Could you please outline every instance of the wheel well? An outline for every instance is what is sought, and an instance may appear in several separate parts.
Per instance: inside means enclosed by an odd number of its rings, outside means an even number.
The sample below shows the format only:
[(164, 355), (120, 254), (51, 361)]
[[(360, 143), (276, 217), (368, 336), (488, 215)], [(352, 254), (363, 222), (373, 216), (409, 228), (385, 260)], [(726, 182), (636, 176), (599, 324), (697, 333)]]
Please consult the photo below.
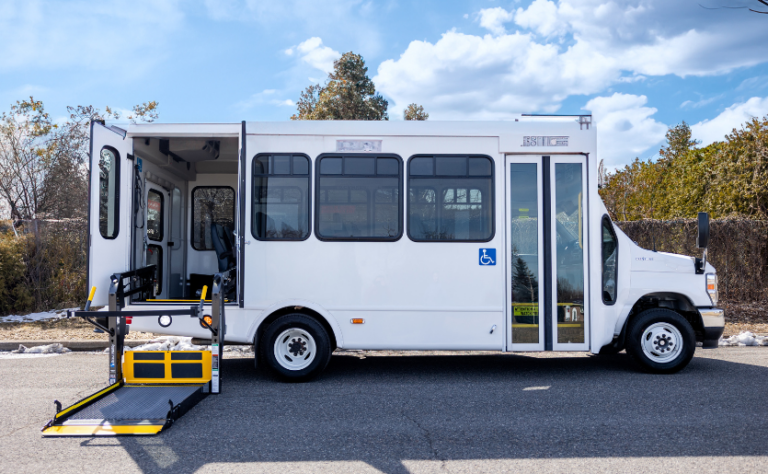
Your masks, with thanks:
[(309, 308), (301, 306), (288, 306), (277, 310), (272, 313), (266, 318), (262, 322), (257, 329), (254, 341), (254, 345), (257, 345), (267, 327), (278, 318), (286, 314), (299, 313), (309, 316), (318, 321), (326, 330), (331, 340), (332, 351), (337, 348), (337, 342), (333, 330), (325, 318), (315, 311)]
[(704, 332), (701, 319), (697, 309), (685, 295), (674, 293), (660, 292), (645, 295), (638, 300), (633, 306), (627, 318), (622, 332), (625, 333), (631, 320), (644, 311), (649, 309), (658, 308), (670, 309), (676, 312), (682, 316), (690, 323), (696, 334), (696, 340), (700, 342), (704, 340)]

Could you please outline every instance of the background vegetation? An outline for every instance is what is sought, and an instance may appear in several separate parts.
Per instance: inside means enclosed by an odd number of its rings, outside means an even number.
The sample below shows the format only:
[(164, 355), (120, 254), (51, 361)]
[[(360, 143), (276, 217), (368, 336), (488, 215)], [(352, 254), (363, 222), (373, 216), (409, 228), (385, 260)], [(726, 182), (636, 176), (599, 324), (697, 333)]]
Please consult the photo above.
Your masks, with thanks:
[[(702, 148), (691, 136), (691, 129), (685, 122), (669, 129), (657, 161), (636, 159), (626, 167), (608, 173), (600, 166), (601, 194), (613, 220), (642, 247), (690, 255), (700, 254), (694, 246), (696, 213), (707, 210), (713, 218), (709, 257), (719, 272), (721, 298), (727, 302), (768, 302), (768, 117), (752, 119), (731, 132), (724, 140)], [(40, 311), (81, 304), (86, 296), (87, 229), (89, 122), (121, 118), (107, 106), (103, 112), (92, 106), (67, 107), (68, 119), (54, 123), (41, 102), (31, 99), (18, 102), (0, 116), (0, 210), (12, 219), (0, 222), (0, 314)], [(362, 57), (349, 51), (336, 61), (325, 85), (310, 85), (301, 95), (293, 120), (388, 120), (388, 102), (375, 91)], [(126, 118), (132, 121), (151, 122), (158, 118), (156, 101), (136, 105)], [(429, 115), (415, 102), (404, 109), (404, 120), (427, 120)]]
[[(104, 112), (92, 106), (67, 107), (68, 119), (55, 123), (46, 111), (42, 102), (31, 98), (11, 106), (10, 111), (0, 115), (0, 204), (10, 220), (0, 221), (0, 314), (24, 313), (80, 305), (86, 296), (87, 237), (89, 136), (90, 122), (121, 118), (120, 114), (107, 107)], [(157, 101), (136, 105), (126, 119), (133, 121), (151, 122), (157, 118)]]

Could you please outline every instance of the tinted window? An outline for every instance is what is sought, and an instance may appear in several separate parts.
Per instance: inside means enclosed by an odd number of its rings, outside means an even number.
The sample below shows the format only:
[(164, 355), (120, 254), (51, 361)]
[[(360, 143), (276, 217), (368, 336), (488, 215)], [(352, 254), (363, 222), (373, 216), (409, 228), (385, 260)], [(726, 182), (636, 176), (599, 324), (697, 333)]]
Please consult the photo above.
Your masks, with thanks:
[(147, 266), (155, 265), (155, 270), (152, 283), (153, 290), (152, 295), (153, 297), (162, 293), (162, 282), (163, 260), (162, 256), (163, 250), (161, 246), (152, 244), (148, 246), (146, 252), (146, 262)]
[(320, 172), (317, 177), (316, 225), (318, 237), (324, 240), (397, 240), (402, 233), (401, 161), (397, 158), (386, 157), (346, 155), (320, 157), (319, 164)]
[(192, 247), (197, 250), (214, 250), (211, 236), (211, 224), (215, 223), (220, 225), (231, 233), (234, 229), (235, 192), (233, 188), (218, 186), (214, 187), (198, 187), (193, 190), (192, 195)]
[(99, 179), (99, 231), (102, 236), (107, 239), (113, 239), (118, 235), (119, 229), (119, 155), (115, 149), (105, 147), (101, 150), (98, 163)]
[(163, 230), (164, 197), (162, 193), (153, 189), (148, 191), (147, 200), (147, 235), (150, 240), (157, 241), (162, 241), (164, 228)]
[(617, 264), (618, 250), (617, 239), (610, 220), (607, 216), (603, 218), (602, 233), (602, 295), (603, 301), (607, 304), (612, 304), (616, 302), (617, 280)]
[[(254, 237), (260, 240), (305, 240), (309, 235), (309, 158), (304, 155), (259, 155), (254, 158), (253, 165), (252, 211), (251, 230)], [(264, 168), (264, 162), (272, 165)]]
[(493, 216), (494, 206), (492, 164), (490, 158), (482, 156), (419, 156), (411, 159), (409, 163), (408, 214), (410, 239), (418, 241), (486, 241), (491, 239), (494, 233)]

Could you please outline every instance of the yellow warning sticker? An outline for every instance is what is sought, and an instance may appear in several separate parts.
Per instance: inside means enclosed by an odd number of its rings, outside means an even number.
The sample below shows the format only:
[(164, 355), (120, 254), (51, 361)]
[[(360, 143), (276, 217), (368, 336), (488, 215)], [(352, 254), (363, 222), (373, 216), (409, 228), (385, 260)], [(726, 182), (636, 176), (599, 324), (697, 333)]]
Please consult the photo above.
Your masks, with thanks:
[(538, 303), (517, 303), (513, 305), (513, 316), (538, 316), (539, 314)]

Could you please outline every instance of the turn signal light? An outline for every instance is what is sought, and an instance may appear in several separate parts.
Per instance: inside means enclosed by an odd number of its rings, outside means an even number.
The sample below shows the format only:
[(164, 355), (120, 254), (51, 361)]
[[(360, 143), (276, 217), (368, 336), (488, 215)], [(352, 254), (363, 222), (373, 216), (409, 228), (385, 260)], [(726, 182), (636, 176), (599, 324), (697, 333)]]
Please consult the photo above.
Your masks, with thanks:
[(351, 319), (351, 324), (364, 324), (364, 319), (360, 318), (355, 318)]
[[(213, 322), (213, 320), (211, 316), (209, 315), (204, 315), (202, 319), (208, 326), (212, 326)], [(208, 327), (206, 327), (201, 321), (201, 326), (206, 329), (208, 329)]]

